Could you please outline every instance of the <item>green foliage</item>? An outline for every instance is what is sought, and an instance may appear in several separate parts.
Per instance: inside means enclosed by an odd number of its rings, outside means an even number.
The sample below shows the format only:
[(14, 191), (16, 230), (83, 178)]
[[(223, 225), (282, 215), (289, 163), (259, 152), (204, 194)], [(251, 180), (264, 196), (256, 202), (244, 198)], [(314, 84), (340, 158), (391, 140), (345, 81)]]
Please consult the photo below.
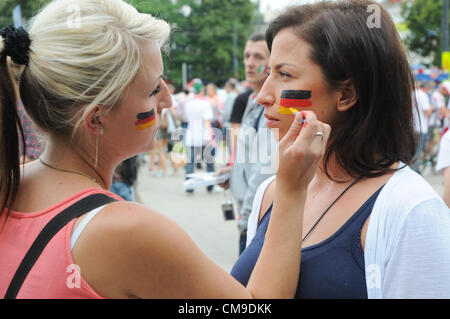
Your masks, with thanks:
[[(180, 87), (182, 80), (182, 64), (187, 62), (190, 78), (197, 77), (210, 82), (221, 84), (228, 78), (234, 76), (233, 71), (233, 36), (234, 24), (236, 24), (239, 74), (243, 76), (243, 52), (248, 37), (253, 31), (253, 23), (257, 6), (249, 0), (189, 0), (143, 1), (135, 0), (130, 2), (141, 12), (148, 13), (161, 18), (169, 22), (173, 29), (170, 44), (170, 49), (164, 59), (167, 78)], [(190, 15), (186, 17), (182, 13), (182, 7), (188, 5), (191, 9)]]
[(408, 36), (406, 40), (406, 44), (410, 50), (419, 54), (425, 57), (431, 55), (433, 58), (433, 65), (441, 65), (441, 58), (442, 46), (441, 48), (442, 28), (443, 0), (416, 0), (414, 1), (408, 1), (402, 4), (402, 15), (405, 19), (407, 26), (411, 33)]
[(0, 0), (0, 28), (13, 24), (12, 13), (13, 9), (18, 5), (22, 6), (21, 7), (22, 15), (25, 20), (30, 18), (38, 12), (40, 8), (41, 8), (52, 0)]
[[(253, 31), (253, 24), (256, 12), (256, 5), (249, 0), (127, 0), (141, 12), (148, 13), (168, 21), (172, 28), (170, 47), (164, 57), (166, 75), (173, 83), (180, 87), (182, 83), (182, 66), (183, 62), (188, 65), (189, 77), (199, 77), (206, 81), (220, 84), (230, 77), (235, 76), (233, 69), (233, 39), (234, 27), (237, 32), (237, 46), (238, 74), (242, 79), (244, 74), (243, 65), (243, 51), (248, 37)], [(0, 28), (12, 24), (12, 11), (16, 5), (21, 4), (23, 19), (28, 19), (34, 15), (47, 3), (52, 0), (0, 0)], [(182, 8), (191, 7), (190, 15), (186, 16), (182, 14)]]

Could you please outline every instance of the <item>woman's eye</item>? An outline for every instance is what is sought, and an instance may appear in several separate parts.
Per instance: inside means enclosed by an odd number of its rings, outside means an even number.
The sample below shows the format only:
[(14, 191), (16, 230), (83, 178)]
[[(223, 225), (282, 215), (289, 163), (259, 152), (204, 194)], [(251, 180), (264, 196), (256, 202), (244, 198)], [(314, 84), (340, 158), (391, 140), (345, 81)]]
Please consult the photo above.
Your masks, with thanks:
[(288, 73), (282, 72), (280, 72), (280, 76), (283, 78), (286, 78), (291, 77)]
[(160, 84), (150, 95), (150, 97), (151, 97), (159, 93), (161, 89), (161, 88)]

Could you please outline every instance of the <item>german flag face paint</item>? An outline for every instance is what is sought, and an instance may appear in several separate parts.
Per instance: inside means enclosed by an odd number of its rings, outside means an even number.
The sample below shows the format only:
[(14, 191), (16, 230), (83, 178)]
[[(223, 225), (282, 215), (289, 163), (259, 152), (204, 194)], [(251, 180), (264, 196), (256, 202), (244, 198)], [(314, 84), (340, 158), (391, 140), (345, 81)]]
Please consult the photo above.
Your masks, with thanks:
[(281, 96), (279, 114), (293, 114), (300, 109), (307, 107), (312, 107), (311, 96), (312, 95), (311, 91), (301, 90), (283, 90)]
[(154, 109), (152, 109), (152, 110), (148, 112), (140, 113), (137, 115), (137, 119), (138, 119), (135, 123), (136, 130), (141, 131), (147, 129), (151, 127), (155, 124), (156, 120), (156, 115), (154, 111)]

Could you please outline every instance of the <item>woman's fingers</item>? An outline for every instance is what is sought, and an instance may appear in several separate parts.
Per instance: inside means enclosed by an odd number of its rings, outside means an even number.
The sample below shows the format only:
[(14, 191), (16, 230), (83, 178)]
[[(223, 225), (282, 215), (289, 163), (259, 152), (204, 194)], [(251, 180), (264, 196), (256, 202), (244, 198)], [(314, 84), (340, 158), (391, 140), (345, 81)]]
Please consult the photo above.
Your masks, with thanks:
[(325, 152), (327, 144), (328, 141), (331, 133), (331, 129), (330, 125), (326, 124), (327, 123), (322, 123), (322, 130), (319, 132), (322, 132), (324, 136), (322, 140), (321, 141), (321, 153), (323, 154)]
[(291, 125), (288, 131), (281, 141), (279, 142), (288, 145), (294, 142), (298, 136), (303, 125), (303, 121), (304, 117), (303, 112), (296, 112), (294, 116), (294, 120)]
[[(330, 126), (319, 121), (314, 113), (309, 111), (305, 111), (297, 114), (289, 130), (280, 142), (279, 147), (279, 153), (280, 161), (277, 174), (284, 186), (284, 189), (297, 189), (308, 184), (315, 174), (318, 164), (323, 156), (331, 130)], [(304, 118), (306, 123), (301, 123)]]
[[(317, 120), (315, 113), (310, 111), (304, 111), (300, 113), (304, 119), (304, 123), (301, 126), (300, 130), (298, 130), (298, 134), (295, 139), (290, 138), (287, 142), (292, 143), (291, 147), (299, 151), (301, 151), (310, 146), (318, 139), (320, 140), (320, 136), (315, 133), (321, 133), (323, 123)], [(291, 128), (294, 133), (294, 128), (293, 130), (294, 122)], [(327, 136), (323, 136), (324, 139)]]

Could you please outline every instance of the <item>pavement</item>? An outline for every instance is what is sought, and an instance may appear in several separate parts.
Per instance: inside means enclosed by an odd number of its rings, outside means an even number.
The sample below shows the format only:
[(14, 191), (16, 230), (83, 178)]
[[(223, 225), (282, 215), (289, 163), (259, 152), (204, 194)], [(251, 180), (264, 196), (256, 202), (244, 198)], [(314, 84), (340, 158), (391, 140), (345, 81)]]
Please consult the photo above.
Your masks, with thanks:
[[(148, 171), (148, 163), (143, 163), (140, 168), (137, 187), (137, 192), (142, 200), (143, 204), (170, 218), (183, 228), (205, 254), (229, 273), (238, 256), (238, 245), (239, 233), (237, 227), (237, 220), (225, 221), (220, 205), (225, 201), (224, 191), (217, 185), (210, 194), (205, 188), (196, 188), (193, 194), (187, 194), (184, 190), (183, 185), (185, 178), (184, 169), (179, 169), (176, 175), (170, 167), (166, 176), (156, 176)], [(235, 216), (238, 213), (235, 207)]]
[[(238, 257), (238, 245), (239, 233), (237, 229), (237, 220), (226, 221), (222, 215), (221, 205), (225, 200), (224, 190), (217, 186), (209, 193), (203, 188), (196, 189), (193, 194), (186, 194), (183, 187), (185, 176), (184, 168), (179, 169), (176, 174), (170, 166), (165, 176), (157, 176), (148, 170), (148, 156), (143, 157), (147, 160), (141, 164), (136, 190), (143, 204), (170, 218), (183, 228), (205, 254), (226, 271), (230, 272)], [(444, 184), (442, 175), (434, 173), (429, 168), (424, 174), (425, 179), (430, 183), (441, 197), (443, 193)], [(222, 165), (216, 165), (216, 170)], [(236, 204), (235, 213), (237, 218)]]

